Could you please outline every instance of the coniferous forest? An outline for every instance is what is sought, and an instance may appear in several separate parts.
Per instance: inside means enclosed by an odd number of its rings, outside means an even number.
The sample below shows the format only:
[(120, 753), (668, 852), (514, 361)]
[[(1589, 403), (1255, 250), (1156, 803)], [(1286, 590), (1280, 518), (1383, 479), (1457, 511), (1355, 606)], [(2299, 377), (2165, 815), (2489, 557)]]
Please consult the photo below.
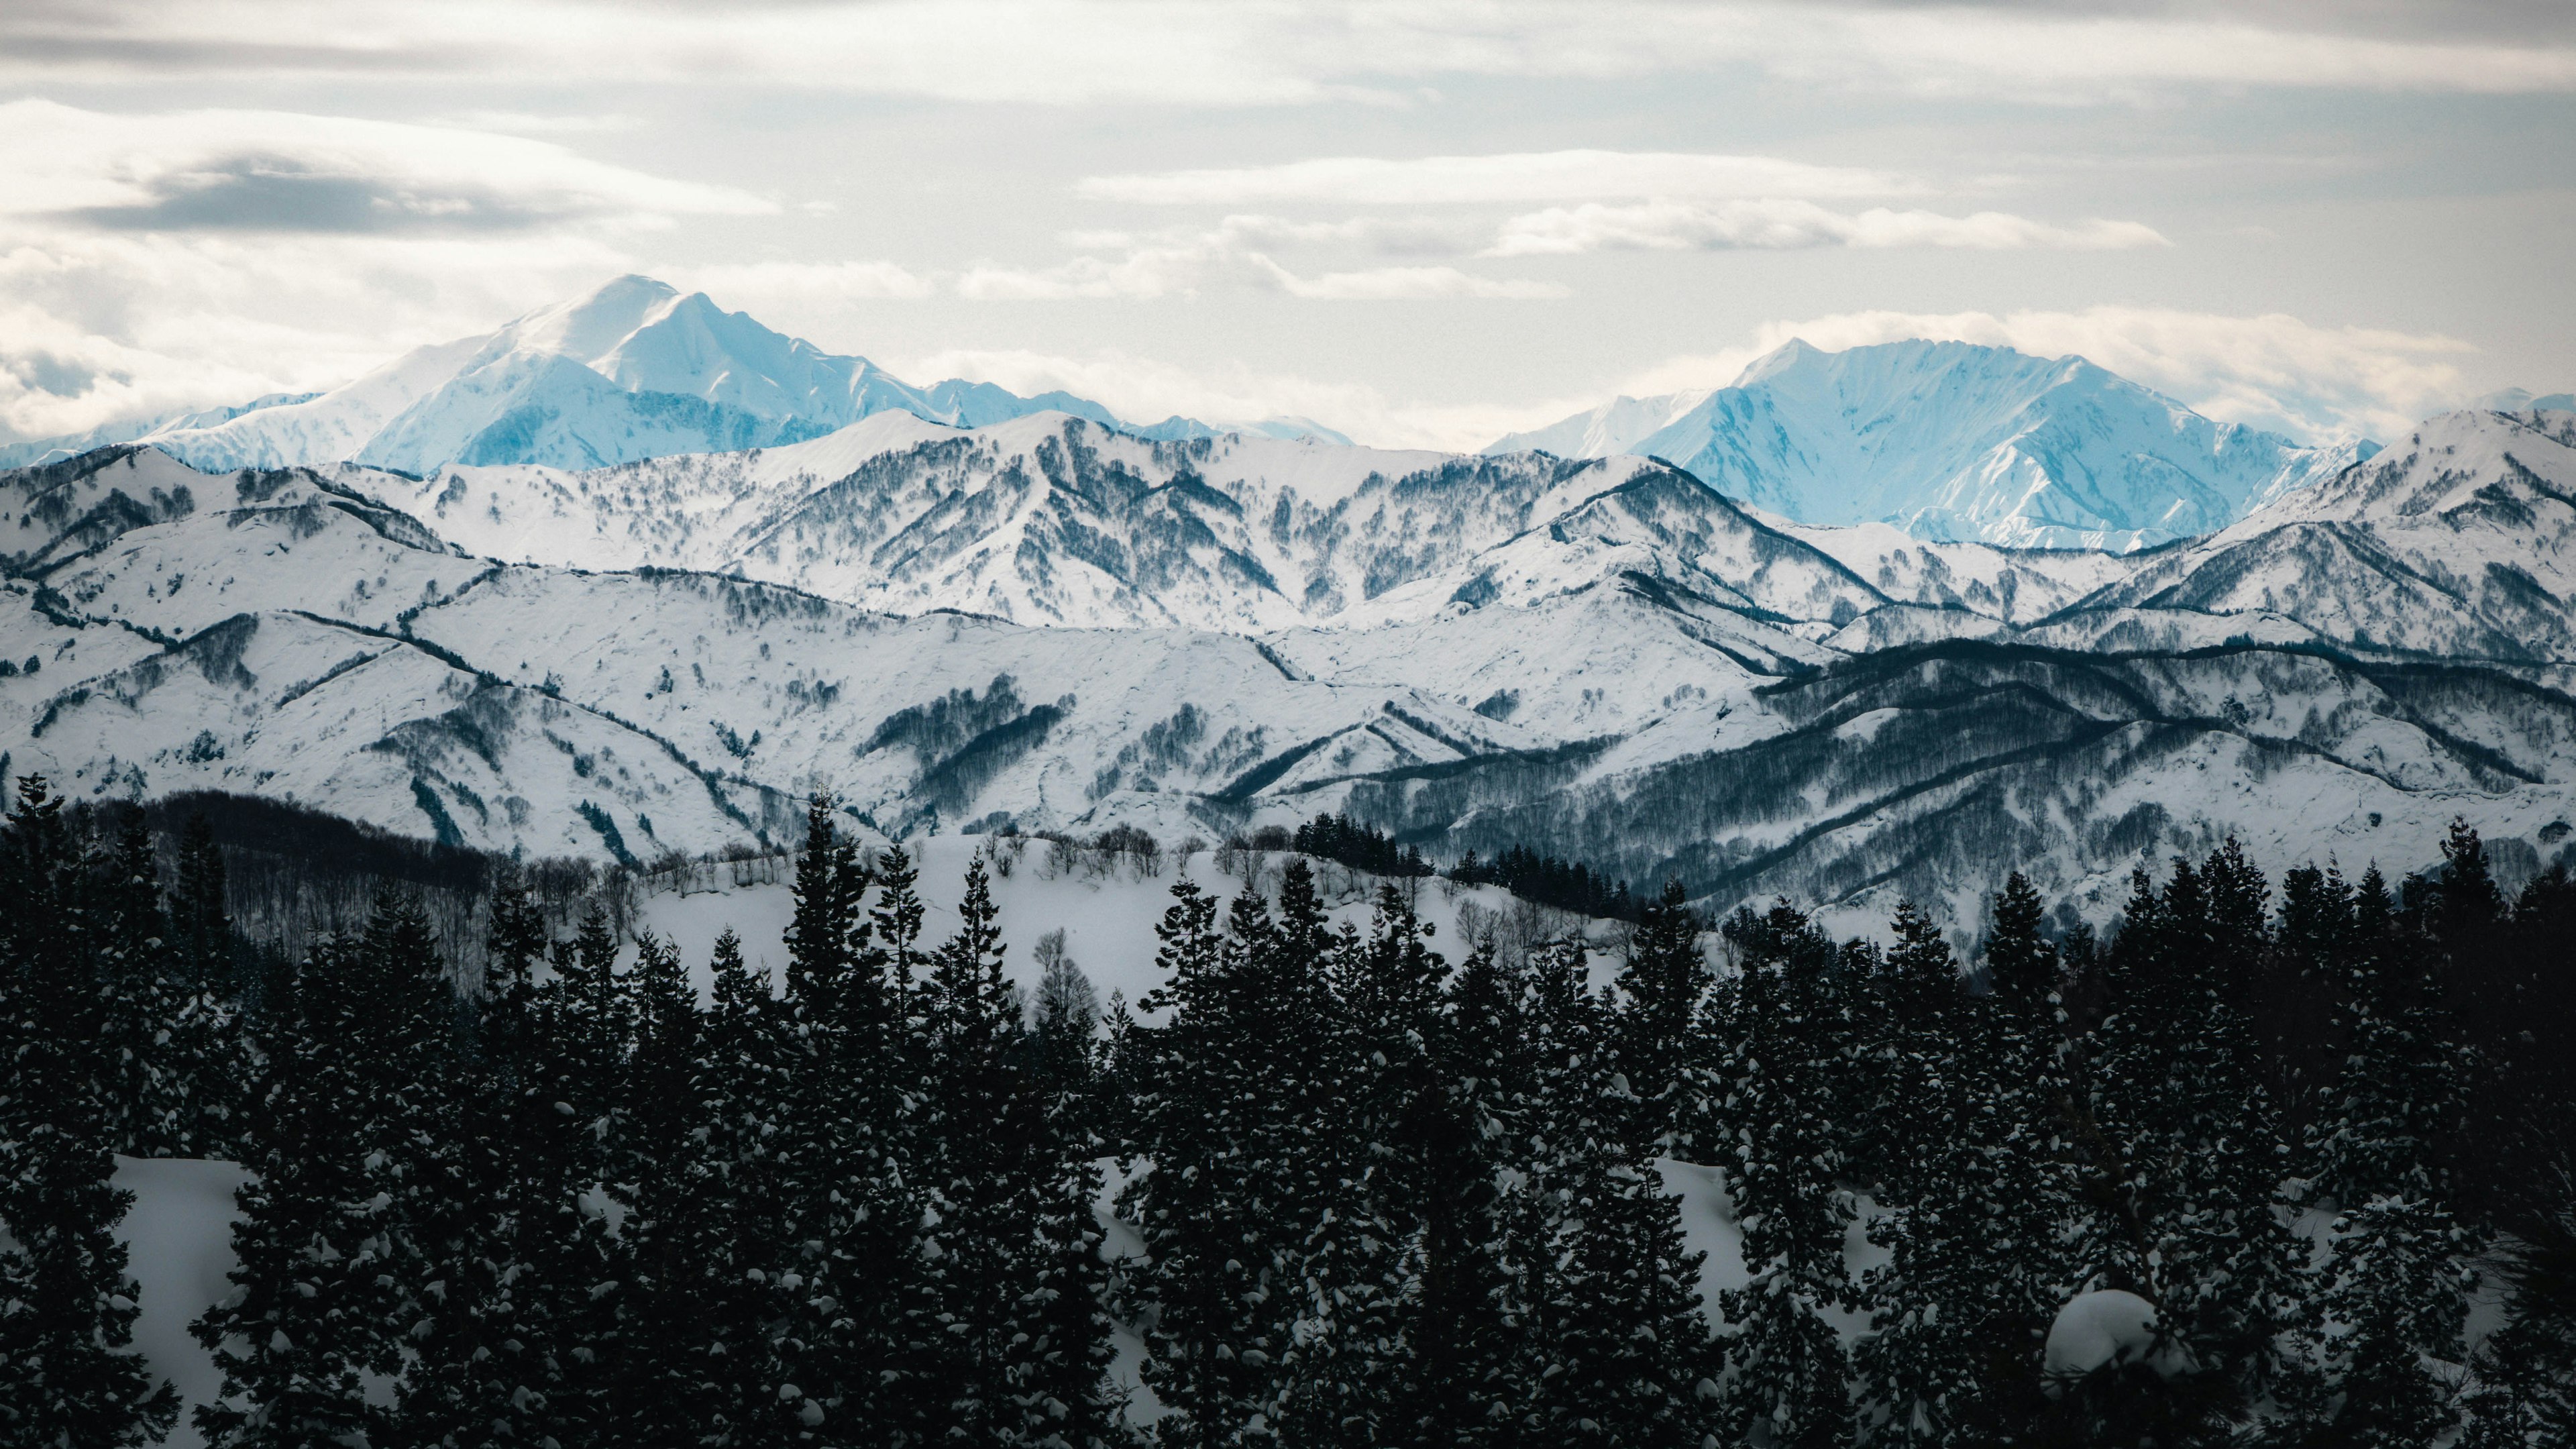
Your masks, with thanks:
[[(670, 945), (642, 936), (628, 965), (604, 915), (559, 939), (522, 882), (493, 887), (470, 954), (402, 891), (381, 893), (365, 925), (288, 954), (227, 920), (222, 852), (191, 831), (170, 874), (140, 819), (84, 826), (26, 778), (0, 835), (0, 1444), (146, 1444), (175, 1426), (177, 1400), (129, 1350), (139, 1291), (118, 1238), (114, 1157), (212, 1157), (243, 1164), (231, 1291), (193, 1326), (225, 1380), (194, 1426), (215, 1446), (1387, 1446), (2561, 1445), (2576, 1442), (2575, 880), (2552, 870), (2507, 896), (2464, 825), (2437, 868), (2396, 881), (2300, 862), (2273, 880), (2233, 846), (2143, 872), (2110, 930), (2051, 932), (2038, 893), (1999, 860), (1984, 939), (1963, 954), (1938, 919), (1901, 906), (1877, 941), (1834, 939), (1791, 902), (1704, 922), (1673, 887), (1637, 902), (1613, 947), (1572, 937), (1522, 957), (1435, 937), (1391, 884), (1366, 927), (1334, 927), (1306, 866), (1226, 900), (1183, 877), (1171, 890), (1151, 997), (1104, 1013), (1056, 941), (1037, 991), (1015, 992), (980, 864), (951, 937), (925, 940), (915, 872), (901, 851), (863, 852), (812, 802), (777, 984), (720, 939), (705, 1000)], [(1708, 1305), (1667, 1162), (1722, 1173), (1748, 1274)], [(1141, 1402), (1122, 1402), (1109, 1368), (1141, 1345)]]

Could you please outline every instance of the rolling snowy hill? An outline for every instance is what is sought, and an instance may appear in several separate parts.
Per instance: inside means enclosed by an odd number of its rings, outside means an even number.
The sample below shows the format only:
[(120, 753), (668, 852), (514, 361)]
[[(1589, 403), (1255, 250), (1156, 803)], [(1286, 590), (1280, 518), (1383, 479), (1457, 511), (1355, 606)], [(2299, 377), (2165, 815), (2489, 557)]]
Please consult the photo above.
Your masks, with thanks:
[(1571, 457), (1652, 456), (1687, 469), (1720, 491), (1806, 524), (1837, 526), (1881, 521), (1928, 540), (1977, 540), (2013, 546), (2126, 550), (2209, 532), (2370, 454), (2371, 444), (2307, 449), (2277, 435), (2217, 422), (2077, 357), (2042, 359), (1999, 347), (1911, 340), (1828, 353), (1796, 340), (1752, 364), (1734, 384), (1713, 392), (1611, 402), (1543, 429), (1498, 439), (1489, 454), (1536, 448)]
[(202, 787), (271, 794), (400, 830), (500, 849), (644, 858), (785, 832), (804, 790), (824, 784), (888, 833), (1143, 827), (1169, 840), (1349, 809), (1445, 856), (1534, 843), (1644, 881), (1674, 874), (1711, 905), (1786, 893), (1865, 916), (1907, 893), (1971, 920), (1994, 859), (2018, 860), (2077, 912), (2110, 911), (2135, 860), (2240, 832), (2264, 858), (2426, 863), (2451, 816), (2468, 814), (2510, 868), (2565, 850), (2576, 810), (2576, 636), (2568, 632), (2576, 440), (2565, 415), (2465, 413), (2438, 419), (2386, 455), (2200, 541), (2127, 556), (1923, 542), (1893, 528), (1792, 526), (1651, 460), (1457, 459), (1240, 438), (1155, 444), (1056, 413), (963, 432), (891, 414), (795, 447), (589, 471), (451, 468), (424, 480), (355, 467), (204, 475), (148, 448), (0, 476), (0, 770), (51, 774), (77, 794), (151, 795)]

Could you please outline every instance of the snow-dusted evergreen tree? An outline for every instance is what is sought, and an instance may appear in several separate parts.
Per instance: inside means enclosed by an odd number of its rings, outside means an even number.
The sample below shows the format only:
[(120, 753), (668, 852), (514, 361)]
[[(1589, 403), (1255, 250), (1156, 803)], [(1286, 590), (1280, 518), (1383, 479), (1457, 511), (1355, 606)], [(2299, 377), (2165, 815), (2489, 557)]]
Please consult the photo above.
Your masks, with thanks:
[(1642, 1106), (1638, 1129), (1648, 1141), (1668, 1140), (1688, 1113), (1686, 1100), (1696, 1088), (1702, 1011), (1713, 977), (1699, 943), (1702, 924), (1678, 881), (1669, 881), (1655, 903), (1647, 907), (1629, 942), (1617, 986), (1624, 1003), (1617, 1015), (1619, 1069)]
[(1837, 1066), (1844, 1058), (1843, 1014), (1837, 1001), (1840, 955), (1831, 940), (1785, 901), (1760, 915), (1741, 909), (1722, 929), (1737, 955), (1740, 975), (1716, 1026), (1726, 1055), (1719, 1067), (1721, 1093), (1700, 1140), (1717, 1142), (1744, 1235), (1743, 1250), (1752, 1282), (1721, 1296), (1729, 1374), (1723, 1385), (1730, 1433), (1737, 1442), (1756, 1436), (1787, 1449), (1840, 1444), (1850, 1416), (1847, 1354), (1822, 1312), (1853, 1297), (1841, 1254), (1853, 1206), (1840, 1182), (1843, 1136), (1831, 1116)]
[(711, 962), (711, 1006), (705, 1016), (692, 1069), (693, 1094), (705, 1105), (707, 1132), (699, 1190), (705, 1195), (701, 1309), (707, 1346), (701, 1390), (712, 1443), (724, 1445), (790, 1444), (811, 1433), (800, 1397), (782, 1395), (781, 1387), (808, 1378), (785, 1339), (799, 1298), (783, 1282), (802, 1255), (790, 1236), (779, 1144), (787, 1139), (787, 1119), (797, 1108), (785, 1070), (789, 1057), (783, 1008), (761, 975), (745, 961), (738, 938), (729, 929), (716, 940)]
[(715, 1175), (709, 1153), (713, 1130), (699, 1092), (700, 1014), (693, 987), (672, 944), (648, 933), (637, 938), (635, 961), (626, 978), (635, 1033), (622, 1076), (623, 1108), (610, 1141), (606, 1192), (626, 1209), (618, 1247), (631, 1275), (619, 1289), (622, 1312), (613, 1404), (615, 1439), (633, 1443), (688, 1444), (718, 1437), (708, 1373), (714, 1336), (706, 1310)]
[(776, 1276), (792, 1314), (779, 1340), (791, 1379), (778, 1388), (805, 1431), (820, 1442), (868, 1428), (895, 1437), (921, 1434), (946, 1387), (924, 1378), (926, 1359), (907, 1322), (922, 1292), (912, 1269), (922, 1205), (905, 1175), (911, 1119), (922, 1087), (910, 1003), (894, 978), (863, 907), (872, 878), (855, 845), (836, 831), (829, 796), (809, 800), (806, 837), (794, 881), (795, 911), (787, 939), (783, 1082), (791, 1109), (781, 1113), (775, 1158), (792, 1257)]
[(2103, 957), (2104, 1016), (2086, 1046), (2087, 1105), (2101, 1135), (2093, 1147), (2102, 1197), (2085, 1246), (2096, 1283), (2139, 1291), (2204, 1372), (2194, 1389), (2213, 1405), (2297, 1392), (2286, 1337), (2301, 1328), (2302, 1248), (2276, 1215), (2289, 1163), (2260, 1067), (2246, 1000), (2269, 945), (2264, 906), (2268, 888), (2231, 841), (2198, 869), (2178, 858), (2162, 891), (2140, 870), (2118, 934)]
[(917, 1270), (925, 1286), (910, 1334), (928, 1358), (923, 1379), (946, 1394), (930, 1415), (933, 1433), (991, 1445), (1097, 1445), (1111, 1433), (1112, 1412), (1104, 1397), (1108, 1323), (1099, 1303), (1104, 1279), (1090, 1207), (1097, 1181), (1057, 1134), (1004, 961), (988, 879), (978, 859), (969, 866), (957, 932), (934, 956), (927, 981), (926, 1100), (914, 1167), (926, 1194)]
[(513, 880), (496, 889), (490, 901), (483, 980), (463, 1006), (467, 1025), (459, 1044), (443, 1153), (433, 1166), (445, 1177), (439, 1200), (415, 1217), (410, 1229), (417, 1254), (411, 1266), (414, 1362), (404, 1381), (398, 1412), (403, 1442), (457, 1449), (487, 1441), (536, 1443), (548, 1436), (555, 1375), (544, 1366), (551, 1349), (551, 1285), (541, 1276), (557, 1262), (540, 1237), (556, 1225), (557, 1204), (569, 1204), (574, 1188), (549, 1170), (561, 1158), (548, 1144), (561, 1130), (536, 1062), (536, 972), (549, 947), (545, 924), (523, 886)]
[(0, 1272), (0, 1429), (9, 1443), (103, 1449), (157, 1440), (175, 1420), (177, 1401), (130, 1349), (138, 1292), (115, 1229), (134, 1199), (112, 1184), (116, 1094), (132, 1081), (123, 1061), (108, 1056), (118, 985), (98, 964), (115, 905), (95, 901), (55, 799), (39, 777), (22, 777), (0, 841), (0, 1017)]
[(1413, 1345), (1413, 1401), (1392, 1426), (1395, 1433), (1474, 1449), (1512, 1442), (1524, 1393), (1515, 1373), (1516, 1343), (1506, 1183), (1523, 1179), (1516, 1164), (1531, 1112), (1528, 1057), (1523, 1033), (1524, 973), (1505, 966), (1490, 942), (1478, 943), (1450, 982), (1441, 1030), (1434, 1041), (1440, 1098), (1420, 1169), (1435, 1207), (1425, 1234), (1415, 1319), (1424, 1329)]
[[(1325, 949), (1332, 994), (1320, 1027), (1329, 1057), (1322, 1075), (1340, 1080), (1335, 1110), (1313, 1121), (1328, 1200), (1304, 1246), (1306, 1315), (1289, 1361), (1283, 1432), (1295, 1444), (1368, 1444), (1402, 1439), (1412, 1431), (1422, 1393), (1417, 1352), (1448, 1326), (1423, 1319), (1422, 1291), (1436, 1232), (1446, 1255), (1457, 1233), (1453, 1224), (1433, 1225), (1449, 1208), (1434, 1197), (1430, 1167), (1445, 1108), (1436, 1068), (1445, 959), (1427, 946), (1430, 933), (1400, 890), (1382, 885), (1368, 932), (1348, 931)], [(1282, 944), (1323, 939), (1323, 915), (1302, 865), (1283, 876), (1278, 931)]]
[[(1145, 1378), (1178, 1419), (1163, 1434), (1180, 1445), (1267, 1441), (1279, 1434), (1288, 1356), (1307, 1311), (1305, 1256), (1328, 1196), (1328, 1154), (1320, 1133), (1330, 1004), (1323, 987), (1321, 913), (1295, 907), (1276, 922), (1257, 893), (1236, 898), (1223, 934), (1215, 928), (1215, 903), (1184, 877), (1158, 930), (1164, 983), (1141, 1004), (1170, 1018), (1129, 1032), (1131, 1101), (1138, 1146), (1154, 1166), (1130, 1183), (1124, 1199), (1149, 1254), (1128, 1280), (1135, 1298), (1154, 1305)], [(1305, 881), (1303, 864), (1291, 864), (1287, 879)], [(1293, 894), (1311, 902), (1310, 882)]]
[(1528, 1074), (1520, 1109), (1508, 1126), (1517, 1181), (1499, 1206), (1506, 1325), (1514, 1350), (1499, 1398), (1508, 1408), (1490, 1442), (1505, 1444), (1696, 1444), (1717, 1427), (1716, 1356), (1696, 1292), (1702, 1257), (1684, 1244), (1677, 1202), (1664, 1194), (1651, 1147), (1638, 1131), (1640, 1100), (1627, 1089), (1610, 1004), (1587, 987), (1586, 948), (1571, 938), (1538, 955), (1530, 971), (1521, 1013)]
[[(2284, 882), (2283, 946), (2313, 952), (2337, 977), (2342, 1066), (2309, 1130), (2308, 1170), (2314, 1202), (2337, 1209), (2317, 1304), (2325, 1386), (2335, 1397), (2314, 1411), (2338, 1443), (2380, 1447), (2433, 1442), (2456, 1422), (2451, 1376), (2434, 1365), (2463, 1361), (2469, 1233), (2455, 1218), (2443, 1150), (2463, 1115), (2464, 1063), (2445, 1001), (2440, 944), (2401, 929), (2376, 873), (2355, 893), (2337, 875), (2310, 869), (2291, 871)], [(2485, 922), (2500, 912), (2475, 833), (2456, 823), (2445, 849), (2454, 870), (2446, 885), (2485, 899)]]
[(2057, 1028), (2043, 992), (2054, 988), (2052, 955), (2040, 937), (2036, 895), (2017, 875), (1996, 903), (1987, 955), (1992, 991), (1981, 999), (1965, 995), (1946, 942), (1932, 921), (1910, 905), (1899, 906), (1885, 963), (1895, 1015), (1885, 1045), (1890, 1077), (1903, 1091), (1888, 1102), (1899, 1123), (1901, 1173), (1869, 1235), (1891, 1254), (1862, 1284), (1874, 1328), (1855, 1353), (1862, 1381), (1859, 1438), (1872, 1444), (1983, 1446), (2023, 1442), (2042, 1403), (2040, 1352), (2047, 1329), (2071, 1286), (2057, 1241), (2077, 1211), (2055, 1128), (2058, 1106), (2051, 1084)]
[(364, 939), (327, 939), (265, 985), (260, 1018), (262, 1072), (249, 1111), (250, 1181), (237, 1191), (232, 1291), (192, 1327), (223, 1373), (220, 1399), (195, 1411), (196, 1426), (216, 1449), (335, 1443), (384, 1436), (387, 1417), (366, 1397), (365, 1375), (394, 1375), (401, 1367), (398, 1323), (404, 1309), (389, 1159), (380, 1156), (389, 1117), (368, 1095), (380, 1082), (382, 1063), (366, 1059), (376, 1045), (377, 973)]

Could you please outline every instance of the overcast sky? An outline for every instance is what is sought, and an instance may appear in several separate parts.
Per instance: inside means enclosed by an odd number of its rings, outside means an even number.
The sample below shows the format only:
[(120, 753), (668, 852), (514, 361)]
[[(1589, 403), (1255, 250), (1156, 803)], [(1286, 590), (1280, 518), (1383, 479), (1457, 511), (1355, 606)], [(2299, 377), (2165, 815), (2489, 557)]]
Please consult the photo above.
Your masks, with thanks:
[(1715, 385), (1790, 335), (1830, 348), (1906, 336), (1962, 337), (2088, 357), (2217, 415), (2316, 436), (2396, 434), (2411, 419), (2495, 387), (2576, 387), (2576, 5), (2555, 1), (2192, 4), (1370, 3), (823, 3), (254, 3), (244, 0), (12, 0), (0, 9), (0, 430), (41, 437), (136, 414), (333, 385), (413, 345), (474, 333), (628, 271), (647, 272), (919, 382), (953, 374), (1085, 393), (1136, 419), (1308, 414), (1371, 442), (1471, 446), (1613, 395)]

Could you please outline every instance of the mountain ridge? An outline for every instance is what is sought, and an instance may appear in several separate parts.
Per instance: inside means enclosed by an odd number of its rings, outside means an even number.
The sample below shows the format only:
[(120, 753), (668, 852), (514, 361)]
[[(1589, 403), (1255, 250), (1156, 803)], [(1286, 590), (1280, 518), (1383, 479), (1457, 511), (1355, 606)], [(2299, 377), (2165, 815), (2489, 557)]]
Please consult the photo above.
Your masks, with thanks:
[[(2517, 870), (2565, 850), (2576, 809), (2576, 580), (2576, 418), (2468, 412), (2436, 420), (2387, 454), (2207, 539), (2138, 554), (2033, 552), (1787, 523), (1648, 459), (1455, 458), (1239, 439), (1152, 443), (1058, 413), (967, 432), (892, 414), (796, 447), (569, 474), (456, 468), (420, 480), (356, 466), (207, 475), (143, 446), (0, 476), (0, 767), (99, 796), (210, 788), (273, 794), (405, 832), (552, 854), (628, 852), (702, 851), (787, 830), (800, 791), (823, 780), (888, 833), (1139, 828), (1174, 841), (1346, 810), (1442, 857), (1539, 841), (1636, 881), (1674, 876), (1711, 907), (1783, 893), (1865, 917), (1904, 895), (1976, 919), (1967, 862), (2011, 853), (2075, 917), (2107, 914), (2140, 853), (2201, 851), (2230, 833), (2276, 857), (2430, 861), (2452, 816), (2467, 814)], [(464, 530), (502, 480), (539, 478), (578, 530), (523, 533), (553, 559), (501, 561)], [(717, 548), (737, 527), (676, 528), (695, 501), (764, 521), (778, 557)], [(1102, 606), (996, 616), (992, 586)]]
[(2039, 358), (2007, 348), (1959, 342), (1902, 341), (1827, 352), (1795, 338), (1753, 362), (1727, 388), (1644, 399), (1623, 398), (1537, 431), (1497, 439), (1487, 453), (1573, 440), (1590, 457), (1627, 453), (1663, 458), (1728, 493), (1803, 522), (1824, 527), (1883, 521), (1927, 540), (2129, 550), (2209, 532), (2376, 451), (2372, 443), (2310, 449), (2278, 435), (2215, 421), (2077, 356)]
[[(419, 347), (335, 389), (161, 418), (149, 424), (13, 445), (3, 456), (25, 463), (53, 461), (111, 443), (145, 441), (211, 471), (351, 462), (421, 474), (453, 462), (595, 467), (659, 456), (773, 446), (817, 438), (878, 412), (895, 409), (954, 426), (974, 427), (1042, 411), (1061, 411), (1156, 438), (1216, 436), (1227, 430), (1178, 415), (1139, 429), (1095, 402), (1056, 390), (1026, 398), (990, 383), (951, 379), (916, 388), (863, 357), (834, 354), (651, 278), (628, 274), (577, 298), (523, 315), (490, 333)], [(1244, 426), (1273, 435), (1348, 440), (1306, 420), (1278, 418)]]

